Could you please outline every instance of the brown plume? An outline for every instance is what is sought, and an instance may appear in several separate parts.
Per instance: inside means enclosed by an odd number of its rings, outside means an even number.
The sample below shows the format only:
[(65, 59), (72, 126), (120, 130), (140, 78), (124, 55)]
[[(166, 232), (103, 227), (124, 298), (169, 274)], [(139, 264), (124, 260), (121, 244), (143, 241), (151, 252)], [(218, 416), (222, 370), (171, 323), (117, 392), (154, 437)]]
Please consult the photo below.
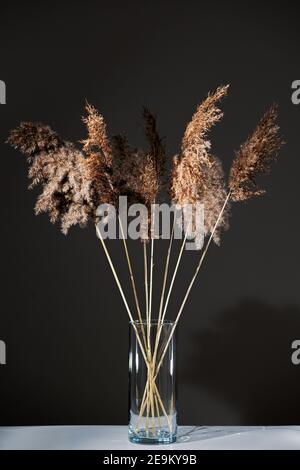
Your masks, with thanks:
[(210, 130), (223, 116), (222, 111), (218, 108), (217, 104), (221, 99), (227, 95), (229, 85), (218, 87), (214, 93), (209, 93), (207, 97), (198, 107), (191, 120), (187, 126), (182, 141), (182, 153), (186, 148), (190, 148), (193, 144), (201, 146), (207, 134)]
[[(156, 127), (156, 118), (147, 108), (143, 108), (143, 116), (145, 120), (145, 134), (149, 144), (149, 150), (145, 151), (131, 148), (125, 135), (117, 135), (112, 138), (113, 170), (113, 184), (117, 188), (120, 195), (127, 196), (129, 204), (141, 204), (145, 205), (148, 211), (148, 215), (147, 220), (142, 220), (142, 226), (150, 229), (151, 225), (151, 206), (157, 199), (159, 191), (163, 184), (163, 180), (165, 169), (165, 149), (159, 136)], [(142, 237), (144, 240), (149, 238), (149, 232), (143, 231)]]
[[(143, 107), (143, 115), (145, 122), (145, 135), (148, 141), (150, 149), (150, 155), (151, 155), (155, 165), (157, 177), (162, 180), (164, 178), (166, 159), (165, 147), (162, 143), (162, 140), (159, 135), (157, 131), (156, 124), (156, 118), (154, 114), (150, 112), (149, 108)], [(158, 183), (160, 184), (163, 182), (161, 181)]]
[(130, 148), (127, 138), (123, 135), (117, 135), (112, 138), (113, 156), (113, 178), (114, 184), (118, 189), (118, 193), (123, 196), (127, 196), (128, 200), (128, 204), (142, 204), (147, 207), (148, 215), (144, 220), (142, 213), (142, 240), (149, 239), (149, 231), (146, 231), (146, 226), (150, 231), (151, 213), (151, 205), (156, 199), (159, 189), (159, 180), (155, 161), (152, 154), (146, 153), (142, 150), (134, 150)]
[(63, 143), (55, 132), (48, 126), (40, 123), (22, 122), (19, 127), (11, 131), (10, 135), (6, 142), (15, 148), (20, 150), (30, 160), (37, 154), (41, 152), (56, 151)]
[[(193, 204), (192, 216), (190, 221), (186, 221), (189, 225), (191, 231), (195, 232), (196, 203), (202, 203), (204, 206), (204, 236), (211, 233), (223, 204), (226, 197), (226, 192), (222, 167), (220, 161), (210, 153), (210, 142), (207, 138), (207, 134), (211, 127), (220, 120), (223, 114), (217, 106), (218, 101), (227, 94), (228, 86), (224, 86), (217, 89), (215, 93), (209, 95), (198, 108), (191, 121), (187, 126), (182, 142), (181, 155), (174, 157), (172, 178), (171, 185), (171, 196), (174, 203), (179, 207), (183, 207), (187, 204)], [(228, 210), (225, 209), (217, 229), (214, 234), (215, 243), (219, 243), (220, 230), (228, 227)]]
[(86, 125), (88, 133), (88, 138), (82, 141), (84, 151), (87, 155), (96, 152), (100, 152), (103, 156), (103, 158), (107, 167), (111, 167), (112, 161), (112, 155), (111, 148), (107, 134), (106, 124), (102, 115), (91, 105), (87, 103), (86, 108), (87, 115), (83, 119), (83, 121)]
[(52, 224), (60, 220), (62, 231), (65, 235), (71, 226), (78, 224), (82, 227), (85, 226), (92, 212), (90, 185), (85, 177), (84, 166), (84, 155), (75, 148), (73, 144), (60, 140), (55, 132), (48, 126), (38, 123), (22, 123), (19, 128), (12, 131), (8, 139), (8, 143), (17, 148), (27, 156), (29, 161), (29, 167), (28, 176), (31, 181), (30, 189), (39, 184), (42, 186), (42, 192), (36, 201), (35, 214), (48, 213)]
[(113, 186), (112, 173), (112, 164), (113, 160), (111, 147), (107, 133), (106, 124), (102, 115), (91, 105), (87, 103), (86, 108), (87, 115), (83, 118), (83, 122), (86, 124), (88, 135), (86, 139), (81, 141), (86, 157), (84, 164), (85, 166), (85, 174), (86, 178), (90, 183), (91, 200), (95, 211), (99, 205), (103, 203), (116, 204), (117, 188)]
[(256, 177), (269, 172), (271, 164), (276, 158), (279, 150), (284, 143), (278, 133), (279, 127), (276, 122), (278, 113), (276, 105), (273, 105), (265, 114), (252, 134), (236, 153), (231, 167), (229, 181), (229, 187), (231, 191), (231, 198), (235, 201), (242, 201), (252, 197), (264, 194), (265, 190), (257, 188)]

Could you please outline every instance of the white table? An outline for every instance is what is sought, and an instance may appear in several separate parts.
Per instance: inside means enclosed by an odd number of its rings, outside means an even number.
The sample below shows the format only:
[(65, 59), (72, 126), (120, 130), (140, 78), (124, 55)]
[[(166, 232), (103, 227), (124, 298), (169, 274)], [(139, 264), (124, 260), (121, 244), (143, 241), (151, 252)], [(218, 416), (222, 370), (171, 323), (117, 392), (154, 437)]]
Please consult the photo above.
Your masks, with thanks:
[(179, 427), (179, 437), (177, 442), (171, 445), (151, 446), (132, 444), (127, 440), (127, 426), (34, 426), (32, 427), (0, 427), (0, 450), (152, 450), (164, 450), (182, 451), (186, 450), (243, 449), (300, 449), (300, 426), (258, 427), (208, 427), (186, 426)]

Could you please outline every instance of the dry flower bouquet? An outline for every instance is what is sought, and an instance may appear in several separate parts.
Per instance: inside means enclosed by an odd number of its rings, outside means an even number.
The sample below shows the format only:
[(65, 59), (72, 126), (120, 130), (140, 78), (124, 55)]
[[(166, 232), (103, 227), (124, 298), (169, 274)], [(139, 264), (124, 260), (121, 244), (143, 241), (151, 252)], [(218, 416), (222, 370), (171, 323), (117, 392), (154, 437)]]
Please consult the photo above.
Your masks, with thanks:
[[(65, 235), (73, 224), (84, 228), (89, 221), (93, 222), (124, 303), (130, 322), (130, 339), (129, 362), (130, 379), (129, 396), (129, 438), (134, 442), (170, 443), (176, 439), (175, 331), (189, 295), (212, 240), (219, 244), (222, 229), (228, 228), (229, 208), (232, 201), (242, 201), (263, 194), (264, 190), (257, 187), (256, 177), (268, 172), (283, 142), (278, 132), (276, 105), (267, 111), (253, 132), (234, 155), (227, 184), (224, 177), (221, 161), (212, 154), (208, 133), (223, 115), (217, 104), (228, 92), (228, 86), (221, 86), (200, 104), (185, 130), (180, 151), (173, 159), (173, 168), (170, 174), (166, 171), (166, 159), (165, 148), (157, 132), (155, 116), (147, 109), (143, 110), (148, 147), (145, 151), (131, 148), (125, 135), (117, 135), (109, 138), (103, 116), (91, 105), (86, 106), (86, 116), (83, 120), (87, 128), (87, 137), (80, 150), (72, 143), (62, 140), (49, 126), (38, 123), (25, 122), (11, 132), (7, 142), (26, 155), (29, 165), (30, 188), (40, 185), (42, 189), (35, 206), (35, 214), (48, 213), (52, 223), (59, 222)], [(153, 316), (153, 277), (155, 233), (152, 206), (167, 188), (173, 206), (179, 209), (188, 205), (190, 210), (185, 213), (184, 223), (179, 219), (183, 234), (173, 273), (169, 276), (172, 245), (175, 229), (178, 224), (175, 214), (166, 258), (158, 312)], [(118, 219), (125, 256), (134, 296), (136, 316), (129, 305), (99, 224), (98, 207), (104, 204), (113, 206)], [(140, 230), (143, 251), (144, 273), (144, 301), (142, 306), (139, 298), (135, 275), (124, 232), (124, 222), (118, 208), (119, 196), (126, 196), (129, 204), (142, 204), (148, 210), (141, 219)], [(186, 243), (193, 236), (198, 242), (197, 231), (207, 239), (206, 244), (199, 242), (197, 248), (201, 249), (197, 266), (192, 278), (187, 282), (186, 291), (173, 322), (166, 319), (167, 308)], [(199, 225), (197, 207), (199, 203), (204, 209), (203, 223)]]

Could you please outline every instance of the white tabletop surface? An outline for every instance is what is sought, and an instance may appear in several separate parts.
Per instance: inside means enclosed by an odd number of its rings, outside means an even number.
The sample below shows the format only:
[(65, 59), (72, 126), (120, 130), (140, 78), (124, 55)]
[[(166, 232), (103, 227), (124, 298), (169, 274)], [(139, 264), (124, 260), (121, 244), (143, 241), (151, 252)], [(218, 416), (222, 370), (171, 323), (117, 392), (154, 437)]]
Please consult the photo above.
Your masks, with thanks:
[(34, 426), (32, 427), (0, 427), (0, 450), (134, 450), (171, 450), (175, 451), (180, 450), (251, 449), (300, 449), (300, 426), (258, 427), (211, 427), (185, 426), (179, 427), (178, 441), (172, 445), (151, 446), (132, 444), (127, 439), (127, 426)]

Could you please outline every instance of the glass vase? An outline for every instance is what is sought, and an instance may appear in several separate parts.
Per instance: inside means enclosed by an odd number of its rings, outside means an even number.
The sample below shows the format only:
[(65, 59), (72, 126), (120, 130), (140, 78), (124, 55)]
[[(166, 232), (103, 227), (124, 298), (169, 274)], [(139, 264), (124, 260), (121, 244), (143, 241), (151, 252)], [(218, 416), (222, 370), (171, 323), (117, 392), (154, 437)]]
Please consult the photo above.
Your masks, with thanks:
[(149, 323), (136, 321), (130, 323), (129, 329), (129, 440), (134, 443), (151, 444), (169, 444), (176, 441), (177, 429), (176, 388), (176, 332), (174, 328), (174, 322), (169, 321), (159, 322), (153, 320)]

